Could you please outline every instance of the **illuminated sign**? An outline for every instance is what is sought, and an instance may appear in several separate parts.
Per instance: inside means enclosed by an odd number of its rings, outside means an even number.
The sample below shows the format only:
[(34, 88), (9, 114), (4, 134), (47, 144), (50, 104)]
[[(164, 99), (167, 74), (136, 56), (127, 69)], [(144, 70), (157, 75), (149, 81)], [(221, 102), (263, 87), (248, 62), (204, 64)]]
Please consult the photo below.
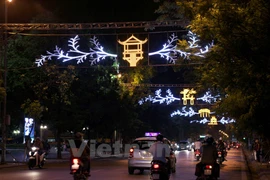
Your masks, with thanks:
[(161, 133), (157, 132), (147, 132), (146, 131), (145, 136), (150, 137), (155, 137), (159, 134)]
[(30, 118), (25, 118), (24, 132), (24, 136), (28, 136), (32, 139), (34, 139), (35, 130), (35, 126), (34, 119)]

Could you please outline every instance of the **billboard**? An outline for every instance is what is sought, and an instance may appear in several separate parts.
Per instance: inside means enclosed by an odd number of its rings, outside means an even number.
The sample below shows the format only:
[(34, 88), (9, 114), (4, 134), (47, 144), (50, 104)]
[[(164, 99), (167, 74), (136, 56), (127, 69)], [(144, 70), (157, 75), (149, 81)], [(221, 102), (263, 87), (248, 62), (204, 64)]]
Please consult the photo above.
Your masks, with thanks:
[(34, 139), (35, 125), (34, 119), (30, 118), (25, 118), (24, 133), (24, 137), (27, 136), (29, 136), (31, 139), (32, 140)]

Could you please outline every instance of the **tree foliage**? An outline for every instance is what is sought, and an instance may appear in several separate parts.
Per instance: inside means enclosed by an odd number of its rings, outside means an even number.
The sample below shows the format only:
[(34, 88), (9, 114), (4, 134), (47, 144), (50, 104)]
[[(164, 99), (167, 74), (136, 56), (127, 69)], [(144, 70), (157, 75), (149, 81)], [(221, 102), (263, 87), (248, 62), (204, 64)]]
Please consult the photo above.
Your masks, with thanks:
[(220, 92), (227, 96), (218, 105), (216, 110), (220, 113), (226, 113), (237, 120), (238, 131), (244, 131), (248, 129), (252, 129), (262, 136), (269, 136), (269, 133), (262, 127), (269, 127), (269, 122), (259, 117), (268, 117), (267, 110), (269, 107), (270, 98), (269, 94), (270, 76), (269, 55), (268, 51), (269, 47), (269, 1), (263, 0), (256, 0), (228, 1), (216, 0), (202, 1), (179, 1), (178, 4), (186, 8), (185, 12), (190, 12), (185, 15), (190, 21), (190, 25), (186, 27), (200, 36), (201, 40), (205, 41), (214, 40), (214, 47), (205, 60), (203, 60), (203, 65), (198, 68), (198, 84), (200, 87), (207, 88)]

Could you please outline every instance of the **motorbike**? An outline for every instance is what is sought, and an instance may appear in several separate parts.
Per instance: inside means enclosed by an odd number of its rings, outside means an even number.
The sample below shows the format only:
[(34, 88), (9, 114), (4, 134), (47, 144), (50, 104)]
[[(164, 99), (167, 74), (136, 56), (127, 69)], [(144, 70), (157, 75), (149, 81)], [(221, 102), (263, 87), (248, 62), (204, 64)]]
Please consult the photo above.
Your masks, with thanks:
[(73, 175), (73, 179), (76, 180), (86, 180), (88, 179), (89, 175), (85, 173), (85, 169), (86, 171), (83, 161), (79, 158), (72, 158), (71, 173)]
[(201, 154), (199, 149), (196, 149), (195, 152), (195, 157), (197, 161), (199, 161), (201, 157)]
[[(29, 152), (29, 156), (28, 165), (29, 170), (32, 170), (36, 165), (36, 156), (39, 150), (39, 148), (34, 146), (33, 146)], [(43, 168), (44, 164), (45, 164), (47, 152), (43, 152), (43, 158), (40, 163), (40, 158), (38, 162), (39, 163), (38, 168), (41, 168), (39, 169)]]
[(167, 164), (161, 161), (155, 160), (154, 159), (151, 163), (150, 174), (150, 179), (153, 180), (169, 180), (170, 178), (170, 174), (171, 174)]
[(217, 173), (214, 169), (214, 165), (206, 164), (202, 164), (201, 166), (203, 167), (199, 168), (202, 170), (200, 174), (199, 172), (200, 175), (198, 175), (196, 180), (217, 180), (219, 176), (219, 172), (217, 175)]
[(223, 154), (223, 152), (219, 150), (218, 152), (217, 163), (221, 165), (223, 163), (224, 159), (222, 152)]

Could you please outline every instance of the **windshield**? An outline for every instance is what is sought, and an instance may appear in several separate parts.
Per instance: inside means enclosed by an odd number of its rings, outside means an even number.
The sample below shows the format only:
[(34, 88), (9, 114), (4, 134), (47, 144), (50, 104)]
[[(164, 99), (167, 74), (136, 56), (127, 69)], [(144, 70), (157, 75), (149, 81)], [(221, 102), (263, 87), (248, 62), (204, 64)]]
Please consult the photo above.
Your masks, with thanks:
[(149, 149), (151, 145), (155, 143), (155, 141), (153, 140), (136, 140), (138, 141), (134, 141), (132, 144), (132, 146), (135, 146), (135, 149), (141, 149), (141, 150), (145, 149)]

